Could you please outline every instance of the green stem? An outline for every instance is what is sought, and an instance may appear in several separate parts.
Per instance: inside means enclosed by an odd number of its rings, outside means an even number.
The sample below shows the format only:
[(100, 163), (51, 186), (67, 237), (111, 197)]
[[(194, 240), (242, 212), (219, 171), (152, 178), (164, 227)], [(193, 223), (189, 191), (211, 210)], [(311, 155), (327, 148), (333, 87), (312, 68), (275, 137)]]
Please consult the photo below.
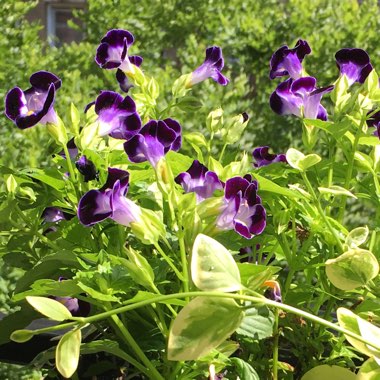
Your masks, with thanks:
[(144, 365), (146, 366), (149, 371), (149, 375), (148, 376), (152, 379), (161, 380), (165, 380), (159, 373), (152, 363), (146, 356), (132, 336), (121, 321), (115, 313), (110, 316), (130, 347), (131, 347), (136, 354)]
[(188, 263), (183, 235), (182, 237), (181, 235), (179, 238), (180, 253), (181, 257), (182, 271), (184, 279), (183, 282), (183, 286), (184, 292), (188, 292), (189, 290), (189, 282)]
[(182, 274), (176, 267), (173, 262), (171, 258), (167, 256), (165, 252), (162, 249), (156, 241), (154, 244), (154, 245), (156, 249), (161, 255), (172, 269), (175, 273), (180, 281), (184, 282), (185, 280)]
[(274, 380), (278, 380), (278, 363), (279, 343), (279, 309), (276, 309), (274, 313), (275, 318), (274, 321), (273, 332), (274, 336), (273, 349), (273, 360), (272, 379)]
[(317, 323), (358, 340), (373, 347), (377, 350), (380, 350), (380, 343), (375, 343), (366, 339), (361, 336), (346, 329), (334, 323), (325, 320), (315, 315), (286, 304), (281, 303), (267, 299), (264, 297), (258, 297), (239, 294), (218, 292), (209, 291), (205, 292), (199, 291), (194, 291), (186, 293), (175, 293), (167, 295), (163, 295), (137, 302), (98, 314), (88, 317), (77, 317), (74, 322), (71, 322), (34, 331), (34, 335), (45, 332), (59, 330), (65, 328), (72, 327), (78, 323), (83, 324), (96, 322), (100, 320), (108, 318), (116, 314), (122, 313), (155, 303), (165, 302), (172, 299), (180, 299), (194, 297), (205, 297), (228, 298), (243, 301), (247, 301), (252, 303), (252, 307), (256, 304), (264, 305), (289, 312)]
[(225, 151), (226, 148), (228, 144), (226, 143), (224, 144), (219, 157), (219, 162), (222, 163), (222, 159), (224, 155)]
[[(363, 120), (362, 121), (358, 130), (356, 133), (355, 138), (353, 145), (352, 154), (349, 161), (345, 179), (344, 188), (348, 190), (349, 190), (349, 185), (351, 180), (353, 169), (355, 158), (355, 154), (359, 142), (360, 134), (362, 130)], [(339, 208), (338, 217), (337, 221), (342, 222), (344, 215), (346, 206), (347, 196), (343, 195), (342, 194), (341, 202)]]
[(305, 172), (301, 172), (301, 174), (308, 189), (308, 190), (312, 196), (318, 211), (321, 217), (335, 239), (337, 244), (338, 245), (341, 252), (343, 252), (344, 251), (342, 242), (341, 241), (336, 231), (332, 226), (330, 222), (326, 216), (324, 210), (323, 210), (316, 194)]

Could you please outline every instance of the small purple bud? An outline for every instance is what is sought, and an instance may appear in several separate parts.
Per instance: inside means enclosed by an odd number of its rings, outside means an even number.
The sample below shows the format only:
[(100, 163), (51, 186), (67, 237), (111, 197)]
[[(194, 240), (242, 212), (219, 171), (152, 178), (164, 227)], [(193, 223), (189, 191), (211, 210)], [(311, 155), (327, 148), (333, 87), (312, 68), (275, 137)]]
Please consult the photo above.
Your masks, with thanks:
[(91, 180), (98, 179), (98, 173), (94, 164), (90, 159), (89, 161), (85, 155), (84, 155), (79, 158), (79, 160), (75, 162), (76, 166), (78, 170), (84, 177), (84, 182), (87, 182)]

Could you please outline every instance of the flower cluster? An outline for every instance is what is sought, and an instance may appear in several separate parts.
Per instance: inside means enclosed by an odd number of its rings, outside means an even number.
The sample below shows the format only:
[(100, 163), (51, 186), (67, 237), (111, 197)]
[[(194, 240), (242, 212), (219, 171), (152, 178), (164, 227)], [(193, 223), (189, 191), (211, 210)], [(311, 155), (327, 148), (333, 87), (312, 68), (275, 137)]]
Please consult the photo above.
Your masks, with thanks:
[[(321, 105), (321, 100), (323, 95), (333, 90), (334, 86), (330, 85), (322, 88), (317, 88), (317, 82), (316, 78), (306, 75), (302, 66), (302, 62), (306, 55), (310, 54), (311, 50), (309, 44), (304, 40), (300, 39), (292, 50), (287, 46), (280, 47), (273, 55), (270, 62), (270, 78), (273, 79), (277, 77), (287, 76), (291, 77), (279, 84), (270, 97), (270, 105), (273, 111), (280, 115), (293, 115), (306, 118), (314, 119), (327, 120), (328, 117), (326, 109)], [(345, 48), (338, 51), (335, 56), (337, 65), (342, 76), (346, 76), (349, 86), (356, 82), (363, 83), (372, 70), (372, 66), (368, 55), (363, 49), (355, 49)]]

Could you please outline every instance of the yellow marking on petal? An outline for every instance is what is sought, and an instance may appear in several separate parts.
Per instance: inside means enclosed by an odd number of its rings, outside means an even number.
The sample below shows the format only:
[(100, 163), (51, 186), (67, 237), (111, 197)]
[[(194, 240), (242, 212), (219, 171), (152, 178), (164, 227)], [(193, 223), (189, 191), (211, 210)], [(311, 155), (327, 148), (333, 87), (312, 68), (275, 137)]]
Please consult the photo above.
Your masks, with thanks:
[(27, 116), (29, 116), (33, 114), (34, 114), (34, 110), (30, 110), (27, 112)]

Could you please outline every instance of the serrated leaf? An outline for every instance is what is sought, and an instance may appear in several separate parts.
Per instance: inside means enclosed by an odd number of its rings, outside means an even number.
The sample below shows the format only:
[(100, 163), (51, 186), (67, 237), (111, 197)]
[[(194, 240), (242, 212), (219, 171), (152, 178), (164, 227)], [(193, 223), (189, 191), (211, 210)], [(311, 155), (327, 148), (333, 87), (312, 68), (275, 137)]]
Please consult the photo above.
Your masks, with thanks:
[(212, 238), (202, 234), (199, 234), (195, 240), (192, 253), (191, 270), (192, 279), (194, 283), (200, 290), (209, 291), (216, 291), (231, 292), (239, 290), (242, 288), (239, 270), (236, 263), (231, 254), (224, 246)]
[(168, 346), (168, 359), (177, 361), (190, 360), (195, 360), (203, 356), (226, 340), (239, 326), (244, 315), (244, 313), (234, 300), (225, 298), (209, 297), (198, 297), (189, 302), (180, 312), (174, 321), (169, 335)]
[(29, 304), (36, 310), (47, 317), (53, 320), (58, 321), (63, 321), (72, 318), (72, 314), (64, 305), (57, 301), (49, 298), (43, 297), (31, 296), (27, 296), (26, 299)]
[(81, 337), (81, 329), (70, 331), (63, 336), (60, 340), (57, 346), (55, 360), (57, 369), (62, 376), (66, 378), (70, 378), (75, 372), (78, 366), (80, 353)]
[(264, 306), (259, 308), (251, 308), (246, 311), (243, 319), (239, 327), (236, 331), (236, 333), (250, 338), (256, 340), (260, 340), (272, 336), (273, 332), (274, 317), (273, 313), (266, 307)]
[(260, 380), (260, 379), (257, 373), (251, 365), (243, 360), (237, 357), (235, 357), (230, 359), (231, 363), (235, 366), (236, 372), (240, 379), (245, 380)]

